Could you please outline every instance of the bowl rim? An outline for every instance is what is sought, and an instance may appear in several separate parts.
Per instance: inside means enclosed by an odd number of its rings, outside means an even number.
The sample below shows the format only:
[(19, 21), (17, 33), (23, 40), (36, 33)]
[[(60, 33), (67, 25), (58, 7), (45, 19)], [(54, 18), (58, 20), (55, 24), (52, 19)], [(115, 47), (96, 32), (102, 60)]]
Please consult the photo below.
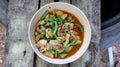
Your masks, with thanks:
[[(57, 64), (65, 64), (70, 63), (76, 60), (82, 56), (88, 48), (89, 44), (90, 44), (91, 36), (92, 32), (91, 34), (91, 28), (88, 20), (84, 13), (78, 8), (75, 6), (68, 3), (62, 2), (52, 2), (54, 3), (50, 3), (43, 6), (38, 10), (37, 11), (32, 17), (29, 24), (28, 33), (28, 38), (32, 48), (37, 55), (44, 60), (50, 63)], [(40, 10), (49, 5), (53, 5), (51, 4), (65, 4), (66, 6), (70, 6), (80, 12), (81, 14), (84, 18), (88, 24), (89, 31), (88, 34), (89, 32), (89, 37), (86, 39), (88, 39), (87, 43), (86, 48), (85, 47), (81, 53), (82, 54), (76, 57), (73, 58), (75, 59), (68, 59), (66, 62), (67, 57), (66, 59), (59, 60), (47, 57), (43, 57), (45, 56), (41, 53), (41, 56), (39, 53), (41, 52), (38, 53), (34, 47), (33, 45), (35, 44), (32, 44), (30, 32), (31, 31), (30, 27), (31, 29), (31, 24), (34, 22), (32, 22), (35, 17), (39, 12)], [(70, 57), (75, 56), (73, 55), (67, 58), (72, 58)], [(82, 45), (80, 49), (82, 48), (83, 44)], [(85, 39), (85, 34), (84, 37)], [(83, 42), (84, 42), (84, 41), (83, 40)], [(77, 52), (78, 52), (78, 51), (77, 50)], [(54, 60), (54, 61), (53, 62), (53, 60)], [(68, 61), (69, 60), (71, 61)]]

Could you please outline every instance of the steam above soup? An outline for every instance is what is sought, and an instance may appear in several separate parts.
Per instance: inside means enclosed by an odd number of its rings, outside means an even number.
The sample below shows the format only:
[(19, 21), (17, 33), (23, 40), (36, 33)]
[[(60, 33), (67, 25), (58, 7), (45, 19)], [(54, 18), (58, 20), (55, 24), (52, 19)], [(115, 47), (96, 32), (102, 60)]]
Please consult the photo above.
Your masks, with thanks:
[(35, 30), (34, 34), (35, 38), (36, 45), (40, 52), (41, 52), (45, 55), (52, 58), (66, 58), (72, 55), (78, 51), (81, 46), (82, 42), (83, 42), (84, 34), (84, 28), (81, 24), (79, 20), (73, 15), (65, 11), (60, 10), (56, 9), (52, 10), (53, 11), (46, 10), (44, 13), (41, 17), (39, 21), (36, 23)]

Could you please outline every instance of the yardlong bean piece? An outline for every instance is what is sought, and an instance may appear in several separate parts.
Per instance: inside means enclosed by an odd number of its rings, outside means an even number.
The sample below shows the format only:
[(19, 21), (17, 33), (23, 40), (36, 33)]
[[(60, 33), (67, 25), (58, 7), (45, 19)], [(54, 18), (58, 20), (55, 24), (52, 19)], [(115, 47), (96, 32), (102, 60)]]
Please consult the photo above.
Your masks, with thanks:
[(41, 20), (46, 19), (44, 18), (48, 15), (49, 11), (50, 10), (46, 10), (42, 16), (41, 15)]

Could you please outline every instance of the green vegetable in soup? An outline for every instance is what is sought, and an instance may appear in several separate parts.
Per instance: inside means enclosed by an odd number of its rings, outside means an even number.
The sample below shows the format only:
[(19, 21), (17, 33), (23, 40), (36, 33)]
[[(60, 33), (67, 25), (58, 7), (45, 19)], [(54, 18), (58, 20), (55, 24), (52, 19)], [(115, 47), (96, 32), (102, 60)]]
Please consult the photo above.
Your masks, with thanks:
[(69, 46), (71, 47), (66, 47), (63, 49), (67, 52), (70, 52), (72, 50), (73, 46)]
[(55, 52), (52, 48), (50, 51), (54, 56)]
[(53, 18), (54, 21), (58, 21), (58, 18), (54, 17)]
[(58, 51), (53, 49), (51, 49), (50, 51), (56, 58), (58, 54)]
[(57, 32), (57, 28), (58, 28), (57, 22), (55, 22), (55, 27), (53, 27), (53, 36), (55, 36)]
[(67, 21), (71, 23), (75, 22), (75, 20), (73, 19), (70, 20)]
[(45, 29), (41, 31), (43, 32), (41, 33), (46, 34), (46, 30)]
[(45, 22), (50, 22), (48, 21), (52, 22), (54, 20), (51, 18), (45, 18), (45, 20), (44, 18)]
[(56, 37), (57, 41), (60, 43), (64, 42), (63, 41), (60, 37)]
[(49, 11), (50, 10), (46, 10), (42, 16), (41, 15), (41, 20), (46, 19), (44, 18), (48, 15)]
[(59, 54), (60, 58), (65, 58), (67, 56), (67, 52), (62, 52), (64, 53)]
[(43, 19), (46, 21), (44, 22), (49, 22), (58, 21), (58, 18), (54, 17), (50, 17), (52, 18), (47, 18)]
[(81, 43), (81, 41), (79, 40), (73, 40), (65, 46), (65, 48), (76, 45)]
[(80, 32), (83, 32), (84, 31), (84, 27), (82, 26), (80, 26), (78, 27)]
[(59, 20), (58, 24), (60, 25), (64, 24), (63, 21), (63, 20), (59, 15), (58, 18), (58, 22)]
[(58, 53), (58, 51), (56, 49), (55, 52), (54, 56), (57, 57)]
[(76, 21), (73, 19), (69, 20), (64, 20), (65, 23), (74, 23)]

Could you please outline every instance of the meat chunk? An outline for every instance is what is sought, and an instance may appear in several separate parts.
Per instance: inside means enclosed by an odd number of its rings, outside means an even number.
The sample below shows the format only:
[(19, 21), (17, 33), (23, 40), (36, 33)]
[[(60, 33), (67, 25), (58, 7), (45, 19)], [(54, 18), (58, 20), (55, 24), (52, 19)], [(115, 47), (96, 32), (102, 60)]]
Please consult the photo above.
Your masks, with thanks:
[(66, 19), (68, 15), (66, 14), (65, 14), (61, 15), (62, 20), (63, 19)]
[(62, 26), (60, 24), (58, 27), (57, 35), (59, 36), (63, 36), (64, 32), (63, 33)]
[(40, 25), (44, 25), (45, 23), (45, 21), (44, 20), (40, 20), (37, 24), (37, 26)]
[(53, 47), (52, 48), (56, 50), (60, 53), (61, 53), (65, 50), (64, 49), (62, 44), (58, 44), (60, 43), (56, 40), (50, 40), (49, 44)]
[(80, 40), (80, 37), (76, 34), (78, 33), (72, 30), (70, 30), (70, 32), (69, 32), (72, 40), (73, 39)]
[(49, 44), (54, 45), (58, 44), (60, 43), (56, 40), (50, 40)]
[(50, 49), (50, 45), (48, 43), (47, 45), (47, 40), (41, 39), (43, 40), (40, 40), (37, 42), (37, 46), (41, 52), (43, 52)]
[(69, 30), (73, 29), (74, 25), (73, 23), (64, 23), (64, 26), (63, 24), (62, 29), (64, 29), (66, 31), (71, 31)]
[(61, 53), (65, 50), (64, 49), (62, 44), (58, 44), (58, 45), (55, 46), (57, 47), (53, 47), (60, 53)]
[(35, 40), (35, 42), (38, 42), (42, 37), (42, 35), (38, 34), (40, 35), (36, 35)]
[(45, 27), (41, 26), (37, 26), (36, 30), (38, 33), (43, 34), (42, 30), (45, 30)]
[(49, 51), (45, 51), (44, 54), (45, 55), (52, 58), (55, 56)]
[(46, 38), (51, 38), (52, 36), (52, 32), (51, 28), (47, 28), (49, 29), (46, 29)]
[(55, 14), (58, 16), (63, 15), (63, 11), (57, 10), (55, 10)]
[(64, 47), (69, 43), (70, 39), (70, 34), (66, 34), (65, 39)]
[(72, 16), (68, 16), (68, 18), (66, 19), (71, 20), (72, 18)]
[(63, 35), (67, 33), (65, 32), (69, 32), (72, 28), (73, 29), (74, 24), (72, 23), (64, 23), (64, 25), (63, 26), (59, 25), (57, 35), (60, 36), (65, 36)]

